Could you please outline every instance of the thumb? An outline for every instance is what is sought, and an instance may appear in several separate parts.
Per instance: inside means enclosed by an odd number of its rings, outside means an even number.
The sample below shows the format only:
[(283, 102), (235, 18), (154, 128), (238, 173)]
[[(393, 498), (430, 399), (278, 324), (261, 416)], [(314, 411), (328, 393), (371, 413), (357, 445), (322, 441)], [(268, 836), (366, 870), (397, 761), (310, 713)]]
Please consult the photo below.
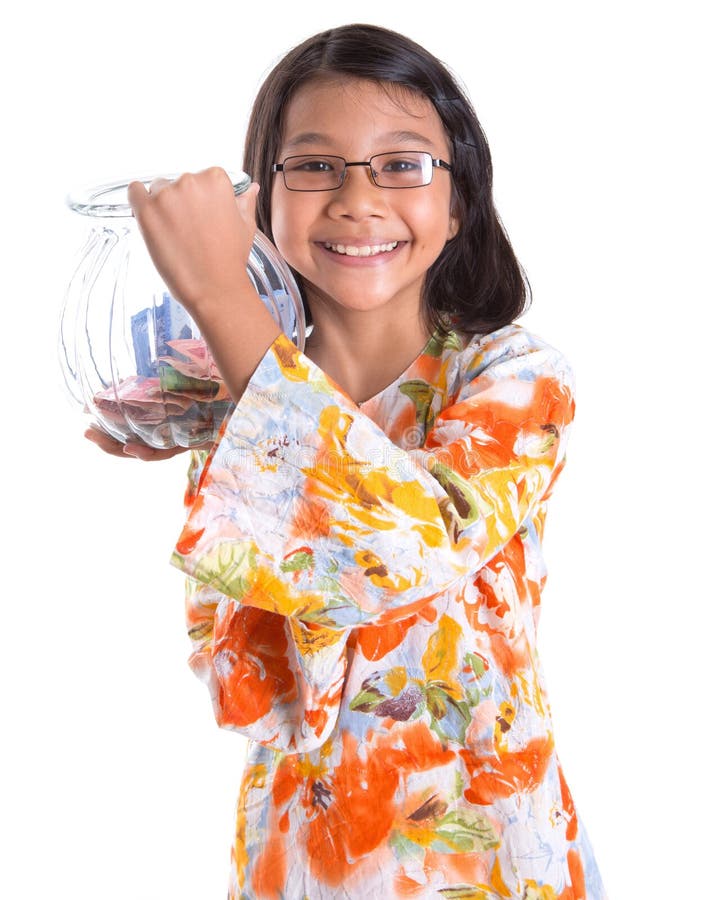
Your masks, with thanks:
[(245, 202), (250, 209), (255, 209), (258, 194), (260, 190), (260, 185), (256, 182), (251, 182), (247, 189), (239, 194), (236, 195), (235, 199), (239, 206), (242, 206)]
[(245, 221), (250, 223), (254, 228), (255, 222), (257, 201), (260, 185), (253, 181), (246, 190), (235, 197), (236, 204), (240, 215)]

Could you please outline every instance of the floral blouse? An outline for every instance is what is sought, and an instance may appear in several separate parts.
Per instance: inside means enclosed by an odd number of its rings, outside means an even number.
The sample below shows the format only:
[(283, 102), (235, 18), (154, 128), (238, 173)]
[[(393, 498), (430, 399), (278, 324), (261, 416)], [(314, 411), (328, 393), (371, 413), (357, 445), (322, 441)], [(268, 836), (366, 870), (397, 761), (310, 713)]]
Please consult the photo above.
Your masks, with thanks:
[(547, 499), (563, 463), (566, 433), (573, 414), (572, 375), (561, 355), (518, 325), (483, 336), (436, 335), (398, 380), (359, 407), (282, 334), (266, 352), (188, 496), (189, 514), (172, 561), (189, 575), (187, 610), (193, 649), (190, 665), (209, 687), (218, 723), (251, 738), (239, 799), (229, 898), (311, 900), (346, 898), (439, 898), (443, 900), (602, 900), (606, 892), (557, 758), (536, 643), (540, 595), (546, 576), (541, 547)]

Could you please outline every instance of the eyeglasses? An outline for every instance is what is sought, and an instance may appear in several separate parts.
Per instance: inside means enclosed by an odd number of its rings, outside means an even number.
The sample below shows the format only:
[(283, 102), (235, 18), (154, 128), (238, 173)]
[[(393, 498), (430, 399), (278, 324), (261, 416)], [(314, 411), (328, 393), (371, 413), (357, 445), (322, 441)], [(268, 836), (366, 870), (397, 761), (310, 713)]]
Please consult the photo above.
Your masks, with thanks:
[(431, 184), (434, 168), (443, 168), (451, 173), (453, 167), (443, 160), (434, 158), (426, 151), (395, 151), (374, 155), (367, 161), (349, 162), (338, 156), (315, 154), (288, 157), (281, 163), (272, 164), (272, 173), (282, 172), (286, 188), (292, 191), (324, 191), (335, 190), (343, 186), (347, 167), (364, 166), (369, 167), (373, 183), (379, 187), (391, 189), (413, 188)]

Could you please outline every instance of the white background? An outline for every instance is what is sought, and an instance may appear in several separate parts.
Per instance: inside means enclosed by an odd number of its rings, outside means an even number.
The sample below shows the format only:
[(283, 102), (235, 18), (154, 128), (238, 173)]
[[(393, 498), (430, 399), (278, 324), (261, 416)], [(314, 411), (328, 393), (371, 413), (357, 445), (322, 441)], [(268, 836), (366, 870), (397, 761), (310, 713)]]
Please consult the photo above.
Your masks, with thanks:
[(203, 168), (214, 163), (239, 169), (244, 126), (257, 84), (283, 51), (313, 32), (350, 21), (369, 21), (403, 30), (448, 63), (467, 86), (492, 146), (498, 208), (534, 288), (534, 305), (524, 322), (566, 353), (578, 373), (578, 416), (567, 467), (553, 501), (545, 548), (551, 572), (541, 626), (541, 652), (548, 676), (559, 753), (613, 899), (711, 897), (710, 607), (711, 403), (709, 392), (712, 286), (705, 260), (710, 253), (713, 145), (708, 135), (711, 75), (703, 2), (520, 2), (323, 4), (242, 4), (69, 0), (6, 12), (0, 38), (2, 89), (2, 382), (8, 414), (4, 421), (2, 726), (2, 898), (90, 900), (209, 900), (224, 897), (235, 800), (244, 750), (243, 739), (215, 728), (207, 695), (186, 667), (181, 577), (167, 562), (181, 523), (184, 458), (154, 465), (106, 457), (82, 439), (83, 418), (66, 400), (56, 357), (57, 316), (79, 235), (63, 200), (68, 189), (133, 173)]

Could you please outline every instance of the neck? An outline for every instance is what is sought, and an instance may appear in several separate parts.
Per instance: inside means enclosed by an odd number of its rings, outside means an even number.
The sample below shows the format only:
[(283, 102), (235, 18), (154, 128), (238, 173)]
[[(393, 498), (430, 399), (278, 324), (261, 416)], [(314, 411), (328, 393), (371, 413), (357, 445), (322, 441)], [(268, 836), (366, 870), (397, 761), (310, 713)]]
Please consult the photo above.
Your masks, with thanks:
[(305, 353), (345, 390), (355, 402), (361, 403), (378, 393), (394, 381), (417, 357), (429, 340), (430, 332), (418, 312), (405, 315), (403, 311), (381, 310), (357, 311), (331, 308), (327, 314), (320, 304), (311, 303), (313, 329), (306, 343)]

